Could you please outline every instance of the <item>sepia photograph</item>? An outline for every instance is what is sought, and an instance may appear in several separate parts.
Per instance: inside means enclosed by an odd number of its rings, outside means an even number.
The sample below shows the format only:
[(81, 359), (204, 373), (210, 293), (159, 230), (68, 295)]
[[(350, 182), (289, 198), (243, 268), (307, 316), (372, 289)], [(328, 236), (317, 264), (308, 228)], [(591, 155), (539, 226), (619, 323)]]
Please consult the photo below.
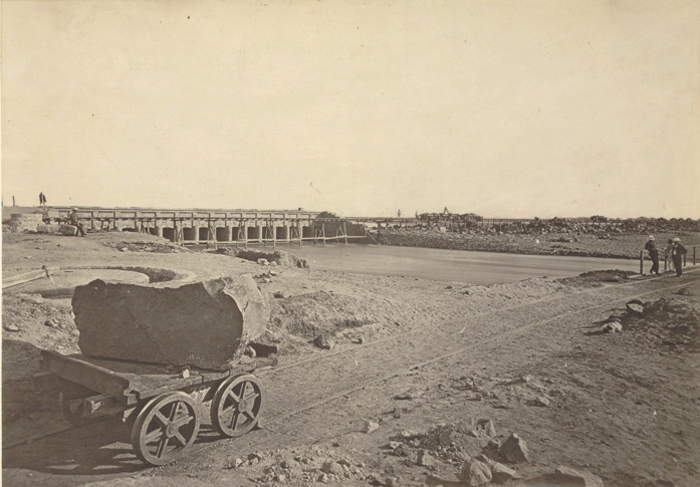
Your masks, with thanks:
[(447, 487), (700, 487), (700, 0), (0, 0), (0, 75), (2, 215), (1, 485), (9, 487), (301, 487), (310, 486)]

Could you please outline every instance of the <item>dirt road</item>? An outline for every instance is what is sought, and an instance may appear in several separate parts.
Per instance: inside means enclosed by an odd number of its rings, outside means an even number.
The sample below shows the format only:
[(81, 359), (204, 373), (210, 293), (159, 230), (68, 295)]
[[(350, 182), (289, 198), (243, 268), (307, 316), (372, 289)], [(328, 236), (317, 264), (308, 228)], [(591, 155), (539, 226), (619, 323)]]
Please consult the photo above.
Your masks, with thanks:
[[(381, 336), (363, 345), (341, 344), (334, 351), (283, 356), (279, 366), (261, 375), (267, 395), (264, 427), (238, 440), (219, 440), (203, 435), (193, 453), (171, 466), (146, 470), (134, 461), (127, 444), (112, 441), (116, 433), (110, 422), (69, 431), (3, 451), (3, 481), (8, 485), (73, 485), (134, 475), (169, 485), (186, 485), (201, 481), (211, 485), (252, 485), (259, 482), (307, 486), (313, 480), (307, 474), (279, 476), (280, 465), (290, 458), (309, 459), (302, 471), (318, 472), (316, 463), (329, 458), (349, 460), (357, 471), (335, 481), (340, 485), (368, 485), (372, 479), (401, 478), (401, 485), (424, 485), (425, 474), (454, 475), (456, 467), (450, 459), (438, 456), (435, 465), (418, 466), (399, 455), (388, 454), (381, 447), (405, 429), (425, 431), (440, 423), (452, 424), (484, 417), (494, 421), (499, 436), (514, 431), (527, 440), (533, 457), (532, 464), (517, 467), (524, 475), (535, 475), (562, 463), (594, 472), (612, 486), (641, 485), (659, 480), (673, 480), (677, 486), (695, 485), (700, 428), (693, 419), (700, 391), (697, 381), (698, 362), (696, 353), (680, 357), (673, 351), (652, 349), (629, 331), (613, 335), (586, 335), (592, 323), (634, 297), (647, 300), (689, 288), (684, 300), (698, 304), (700, 273), (690, 272), (680, 279), (668, 277), (595, 287), (582, 286), (525, 299), (512, 306), (491, 307), (426, 326), (418, 320), (404, 325), (399, 333)], [(230, 470), (230, 458), (259, 452), (260, 465)], [(551, 404), (545, 407), (533, 406), (531, 401), (539, 394), (548, 397)], [(380, 424), (372, 435), (362, 432), (366, 419)], [(473, 383), (481, 383), (485, 393), (475, 399)]]
[(309, 260), (313, 268), (350, 272), (387, 275), (400, 275), (445, 281), (462, 282), (481, 285), (508, 282), (539, 276), (558, 277), (572, 276), (588, 271), (603, 269), (618, 269), (639, 272), (639, 260), (542, 255), (525, 255), (457, 250), (351, 244), (349, 245), (317, 246), (309, 246), (293, 249), (294, 253)]

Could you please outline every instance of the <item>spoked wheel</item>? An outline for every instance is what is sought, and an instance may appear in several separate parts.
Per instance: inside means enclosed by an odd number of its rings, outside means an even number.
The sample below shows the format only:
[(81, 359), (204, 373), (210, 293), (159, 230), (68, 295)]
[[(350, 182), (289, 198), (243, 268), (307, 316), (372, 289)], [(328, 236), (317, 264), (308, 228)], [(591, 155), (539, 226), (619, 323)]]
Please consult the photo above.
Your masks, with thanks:
[(227, 379), (221, 383), (216, 392), (211, 407), (212, 422), (221, 434), (231, 437), (239, 437), (251, 431), (258, 423), (262, 405), (262, 389), (256, 378), (250, 374)]
[(200, 419), (196, 405), (190, 396), (182, 392), (171, 392), (158, 397), (147, 404), (137, 416), (131, 430), (131, 442), (137, 455), (142, 461), (156, 466), (168, 464), (194, 443), (200, 427)]

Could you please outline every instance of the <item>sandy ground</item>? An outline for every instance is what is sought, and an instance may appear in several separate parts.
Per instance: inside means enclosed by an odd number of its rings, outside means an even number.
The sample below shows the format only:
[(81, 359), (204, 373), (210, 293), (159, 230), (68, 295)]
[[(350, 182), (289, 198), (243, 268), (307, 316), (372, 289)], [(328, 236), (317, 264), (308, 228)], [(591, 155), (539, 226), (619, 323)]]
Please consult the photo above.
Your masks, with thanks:
[[(526, 479), (538, 478), (563, 464), (599, 476), (608, 486), (697, 485), (700, 445), (698, 359), (698, 315), (700, 311), (700, 273), (691, 270), (681, 278), (632, 279), (608, 273), (570, 279), (533, 279), (491, 286), (454, 285), (412, 277), (384, 276), (262, 266), (229, 256), (182, 251), (156, 238), (133, 234), (103, 234), (80, 238), (3, 234), (3, 279), (44, 266), (99, 266), (174, 269), (179, 277), (194, 278), (251, 272), (274, 304), (267, 340), (281, 345), (278, 366), (258, 372), (266, 391), (263, 427), (233, 441), (204, 434), (189, 455), (166, 467), (147, 468), (135, 461), (117, 423), (106, 421), (80, 428), (70, 428), (59, 418), (54, 401), (33, 390), (28, 380), (37, 369), (38, 348), (76, 352), (77, 335), (67, 299), (49, 299), (30, 292), (3, 293), (3, 480), (6, 485), (206, 485), (420, 485), (455, 482), (464, 462), (483, 452), (498, 461), (497, 446), (514, 432), (527, 442), (531, 461), (508, 465)], [(634, 297), (657, 305), (640, 317), (625, 311), (625, 303)], [(310, 342), (321, 333), (333, 337), (336, 343), (331, 351), (318, 349)], [(611, 314), (623, 326), (620, 333), (597, 332)], [(492, 421), (495, 430), (482, 433), (475, 425), (484, 418)], [(535, 480), (519, 485), (546, 485)]]

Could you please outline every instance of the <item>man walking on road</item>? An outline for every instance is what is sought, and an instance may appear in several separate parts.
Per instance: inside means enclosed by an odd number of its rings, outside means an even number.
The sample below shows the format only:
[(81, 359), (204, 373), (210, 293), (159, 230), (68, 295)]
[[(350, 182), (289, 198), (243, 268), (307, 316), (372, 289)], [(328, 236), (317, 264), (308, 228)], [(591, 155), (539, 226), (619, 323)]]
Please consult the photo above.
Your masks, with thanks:
[(676, 276), (679, 277), (682, 275), (683, 261), (683, 257), (686, 253), (686, 248), (680, 243), (680, 238), (676, 237), (673, 240), (671, 251), (671, 256), (676, 272)]
[(652, 262), (652, 266), (650, 270), (650, 274), (659, 274), (659, 252), (656, 244), (654, 235), (650, 235), (649, 238), (644, 247), (647, 252)]

